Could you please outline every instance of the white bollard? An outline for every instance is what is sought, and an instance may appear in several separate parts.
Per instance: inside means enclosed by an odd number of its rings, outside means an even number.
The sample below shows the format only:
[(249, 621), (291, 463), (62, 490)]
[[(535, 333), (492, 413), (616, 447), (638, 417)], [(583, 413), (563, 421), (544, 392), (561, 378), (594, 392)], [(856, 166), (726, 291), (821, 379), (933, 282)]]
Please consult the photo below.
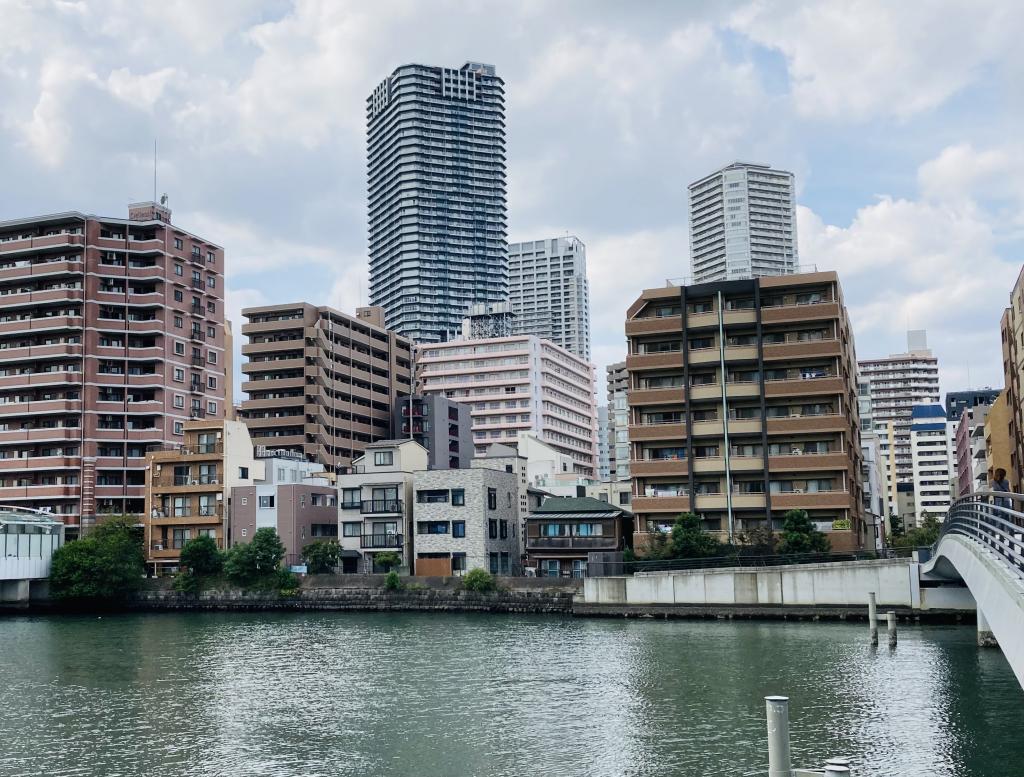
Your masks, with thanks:
[(769, 777), (792, 777), (792, 763), (790, 747), (788, 697), (778, 696), (765, 696), (768, 740), (769, 768)]
[(896, 647), (897, 643), (896, 616), (895, 612), (889, 611), (886, 616), (887, 620), (888, 642), (890, 648)]
[(868, 615), (869, 625), (870, 641), (873, 646), (878, 645), (878, 630), (877, 607), (876, 596), (875, 592), (869, 592), (869, 600), (868, 605), (869, 611)]

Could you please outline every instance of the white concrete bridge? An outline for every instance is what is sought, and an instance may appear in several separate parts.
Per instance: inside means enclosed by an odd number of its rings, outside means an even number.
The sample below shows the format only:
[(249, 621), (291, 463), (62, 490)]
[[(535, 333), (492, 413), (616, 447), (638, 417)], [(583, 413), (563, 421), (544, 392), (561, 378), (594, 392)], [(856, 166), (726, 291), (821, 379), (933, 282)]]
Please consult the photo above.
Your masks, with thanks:
[(980, 644), (995, 638), (1019, 681), (1024, 687), (1024, 495), (989, 492), (977, 492), (965, 496), (953, 503), (945, 519), (940, 537), (934, 548), (932, 559), (921, 567), (921, 580), (957, 580), (963, 582), (975, 600)]
[(48, 513), (18, 507), (0, 506), (0, 604), (28, 604), (33, 581), (40, 581), (49, 577), (52, 555), (64, 541), (64, 524)]

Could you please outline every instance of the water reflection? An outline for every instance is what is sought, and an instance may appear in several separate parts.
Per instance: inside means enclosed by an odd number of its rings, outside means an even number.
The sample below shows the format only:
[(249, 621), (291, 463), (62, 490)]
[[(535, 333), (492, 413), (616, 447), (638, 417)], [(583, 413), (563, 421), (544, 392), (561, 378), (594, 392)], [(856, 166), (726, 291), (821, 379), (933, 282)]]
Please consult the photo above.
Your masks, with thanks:
[(999, 651), (978, 651), (971, 628), (902, 628), (898, 650), (870, 649), (863, 626), (815, 623), (594, 621), (531, 617), (358, 614), (165, 615), (86, 619), (17, 618), (0, 621), (1, 774), (96, 775), (525, 775), (731, 775), (764, 768), (763, 696), (777, 692), (792, 696), (794, 755), (807, 766), (833, 755), (854, 756), (865, 775), (895, 773), (982, 777), (1023, 759), (1024, 696)]

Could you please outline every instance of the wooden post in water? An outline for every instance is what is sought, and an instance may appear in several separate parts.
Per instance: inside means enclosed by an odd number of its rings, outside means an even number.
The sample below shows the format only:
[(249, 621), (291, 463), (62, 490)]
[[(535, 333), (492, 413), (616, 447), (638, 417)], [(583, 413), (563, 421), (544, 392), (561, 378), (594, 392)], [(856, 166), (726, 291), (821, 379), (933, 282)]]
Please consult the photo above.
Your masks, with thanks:
[(887, 622), (888, 642), (889, 648), (895, 648), (897, 644), (896, 615), (894, 611), (889, 611), (886, 616)]
[(870, 591), (869, 596), (868, 607), (869, 611), (868, 613), (870, 640), (871, 646), (877, 646), (878, 642), (878, 631), (876, 593)]

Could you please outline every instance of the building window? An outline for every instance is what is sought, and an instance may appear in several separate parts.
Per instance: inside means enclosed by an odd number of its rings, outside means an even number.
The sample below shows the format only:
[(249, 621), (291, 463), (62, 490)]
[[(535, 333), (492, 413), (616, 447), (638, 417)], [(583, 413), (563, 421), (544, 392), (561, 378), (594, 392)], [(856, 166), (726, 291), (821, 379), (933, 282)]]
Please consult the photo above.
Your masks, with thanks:
[(500, 539), (508, 539), (508, 520), (502, 520), (499, 522), (500, 534)]
[(207, 407), (207, 412), (210, 414), (216, 414), (217, 410), (217, 406), (216, 402), (209, 401)]
[(216, 310), (215, 302), (209, 301), (207, 303), (207, 312), (210, 314), (215, 314)]
[(497, 509), (497, 493), (496, 489), (492, 488), (488, 488), (488, 509), (493, 510)]
[(452, 521), (452, 536), (455, 538), (465, 538), (465, 521)]
[(177, 355), (184, 355), (185, 351), (185, 344), (180, 341), (174, 341), (174, 353)]
[(454, 506), (465, 506), (465, 498), (464, 489), (451, 489), (451, 504)]
[(216, 288), (216, 283), (215, 276), (211, 275), (207, 275), (207, 284), (208, 288)]
[(212, 263), (215, 262), (215, 253), (212, 251), (207, 251), (207, 255), (206, 253), (208, 263)]
[(466, 554), (462, 553), (452, 553), (452, 569), (453, 575), (460, 575), (465, 573), (467, 569), (467, 561)]
[(498, 539), (498, 521), (495, 519), (490, 519), (488, 522), (488, 533), (490, 539)]
[(183, 294), (181, 290), (175, 289), (173, 295), (175, 302), (183, 302)]
[(175, 264), (174, 267), (174, 272), (176, 276), (183, 276), (183, 266), (179, 264)]
[(342, 509), (359, 509), (361, 504), (360, 488), (346, 488), (342, 490)]
[(418, 490), (416, 494), (418, 503), (445, 503), (449, 501), (449, 490)]
[(417, 523), (417, 534), (449, 534), (449, 523), (446, 521), (421, 521)]
[(500, 574), (505, 575), (510, 575), (510, 554), (507, 552), (500, 552)]
[(342, 526), (344, 537), (357, 537), (361, 536), (361, 530), (362, 524), (359, 522), (345, 522)]
[(183, 328), (183, 317), (176, 315), (174, 317), (174, 326), (177, 328)]
[(208, 326), (207, 329), (207, 335), (210, 339), (215, 338), (216, 334), (216, 330), (214, 326)]
[(275, 504), (275, 497), (272, 495), (265, 496), (259, 496), (259, 508), (273, 508)]
[(514, 469), (513, 470), (513, 465), (505, 465), (505, 471), (508, 473), (513, 473)]
[(499, 553), (489, 553), (489, 570), (492, 575), (497, 575), (499, 572)]
[(173, 434), (178, 435), (183, 435), (183, 422), (179, 421), (175, 421), (173, 425)]
[(241, 535), (243, 538), (247, 536), (247, 528), (245, 527), (244, 526), (241, 530)]
[(393, 451), (379, 451), (374, 453), (374, 462), (375, 466), (389, 466), (393, 465)]
[(209, 364), (217, 364), (217, 354), (213, 351), (209, 351), (207, 355), (207, 360)]
[(175, 238), (174, 241), (174, 245), (175, 249), (179, 249), (179, 250), (183, 248), (183, 241), (179, 238)]
[(216, 377), (212, 376), (208, 376), (208, 388), (213, 389), (217, 389), (217, 381)]
[(238, 470), (240, 479), (249, 479), (249, 467), (239, 467)]
[(174, 369), (173, 377), (174, 381), (179, 382), (184, 382), (184, 373), (183, 369), (179, 368)]

